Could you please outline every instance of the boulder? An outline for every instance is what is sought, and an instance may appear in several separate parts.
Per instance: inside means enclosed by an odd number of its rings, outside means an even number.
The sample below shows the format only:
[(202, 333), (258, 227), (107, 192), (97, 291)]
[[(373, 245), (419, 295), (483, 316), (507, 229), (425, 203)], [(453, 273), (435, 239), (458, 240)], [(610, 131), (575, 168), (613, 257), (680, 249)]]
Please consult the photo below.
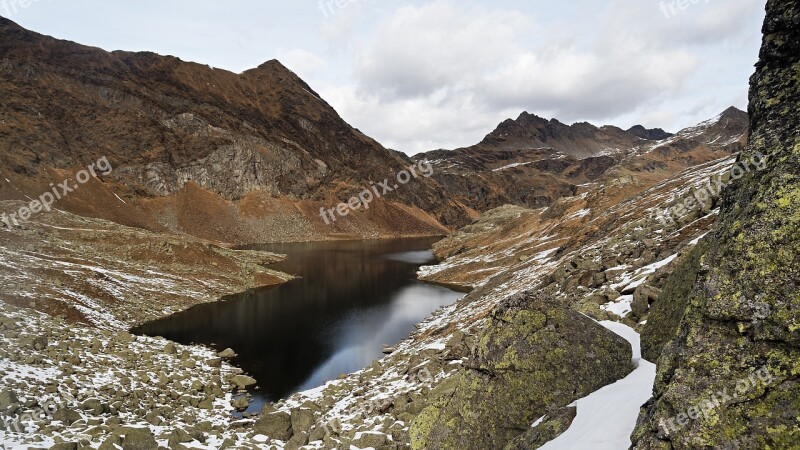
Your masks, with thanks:
[(634, 292), (634, 298), (631, 304), (633, 312), (637, 317), (644, 317), (649, 311), (651, 305), (657, 301), (661, 293), (659, 289), (650, 286), (646, 284), (641, 284)]
[(48, 340), (46, 336), (37, 336), (32, 339), (31, 344), (32, 348), (37, 351), (43, 351), (47, 349), (48, 345)]
[(108, 407), (102, 402), (98, 399), (88, 399), (81, 404), (80, 409), (89, 413), (95, 416), (99, 416), (108, 411)]
[(13, 391), (9, 390), (0, 390), (0, 412), (5, 411), (13, 405), (19, 404), (18, 398)]
[(59, 408), (54, 412), (52, 416), (53, 420), (62, 422), (68, 425), (70, 425), (77, 421), (82, 419), (82, 416), (77, 411), (67, 408)]
[(364, 432), (362, 433), (358, 433), (352, 441), (352, 445), (358, 448), (379, 448), (383, 446), (387, 443), (387, 437), (385, 434), (376, 432)]
[(250, 403), (246, 396), (241, 396), (232, 400), (231, 405), (237, 410), (242, 411), (246, 410), (249, 406)]
[(155, 438), (149, 429), (143, 428), (137, 428), (133, 429), (130, 429), (126, 431), (122, 444), (122, 450), (154, 450), (158, 449), (158, 444)]
[(49, 450), (78, 450), (78, 444), (74, 442), (66, 442), (62, 443), (58, 443), (50, 447), (49, 446)]
[(235, 352), (232, 349), (228, 348), (218, 353), (218, 357), (228, 359), (237, 356)]
[(446, 379), (431, 391), (429, 405), (413, 420), (410, 430), (411, 447), (416, 450), (459, 449), (502, 449), (526, 430), (553, 405), (566, 405), (624, 377), (633, 370), (631, 345), (626, 341), (588, 318), (540, 292), (535, 294), (517, 295), (503, 301), (492, 313), (492, 319), (479, 334), (477, 353), (458, 373)]
[(254, 426), (255, 432), (269, 437), (283, 441), (288, 441), (293, 435), (292, 422), (290, 414), (282, 411), (272, 413), (268, 414), (257, 420)]
[(258, 382), (254, 378), (244, 375), (236, 375), (231, 378), (231, 383), (239, 389), (245, 389), (256, 384)]
[(298, 408), (291, 411), (291, 420), (292, 428), (295, 433), (302, 432), (309, 432), (314, 424), (315, 423), (313, 410), (312, 412), (310, 409)]
[(165, 346), (163, 352), (169, 355), (177, 355), (177, 349), (174, 343), (172, 342), (168, 342)]
[(283, 450), (297, 450), (309, 443), (309, 434), (305, 432), (301, 432), (297, 433), (291, 438), (289, 440)]

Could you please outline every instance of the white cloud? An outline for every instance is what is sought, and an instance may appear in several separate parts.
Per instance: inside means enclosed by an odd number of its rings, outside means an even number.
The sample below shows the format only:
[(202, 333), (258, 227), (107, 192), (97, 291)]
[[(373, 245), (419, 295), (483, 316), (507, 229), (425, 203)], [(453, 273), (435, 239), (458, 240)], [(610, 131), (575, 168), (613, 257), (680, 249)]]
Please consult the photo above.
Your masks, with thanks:
[(310, 79), (315, 77), (318, 72), (327, 66), (327, 62), (318, 56), (306, 50), (298, 48), (279, 53), (277, 59), (285, 66), (294, 72), (303, 79)]
[(517, 42), (533, 25), (532, 19), (522, 13), (487, 9), (483, 7), (466, 8), (449, 1), (437, 1), (420, 7), (408, 6), (401, 7), (388, 19), (378, 25), (376, 34), (371, 37), (357, 64), (357, 72), (362, 90), (369, 93), (378, 93), (386, 97), (406, 98), (431, 95), (443, 88), (452, 92), (479, 80), (482, 70), (477, 68), (491, 68), (504, 63), (508, 56), (518, 50)]
[[(533, 14), (535, 7), (524, 11), (477, 5), (469, 1), (438, 0), (417, 5), (403, 5), (375, 24), (355, 52), (353, 84), (329, 88), (330, 100), (346, 119), (387, 145), (412, 153), (433, 148), (450, 148), (474, 144), (506, 117), (515, 117), (523, 110), (569, 122), (583, 120), (627, 126), (637, 122), (668, 128), (691, 125), (715, 108), (722, 112), (733, 101), (740, 102), (747, 89), (746, 81), (756, 54), (761, 5), (751, 0), (729, 0), (699, 4), (667, 19), (655, 3), (632, 0), (617, 0), (610, 3), (584, 2), (575, 8), (564, 7), (559, 20), (545, 22)], [(698, 113), (698, 97), (709, 98)], [(716, 84), (719, 94), (708, 93), (708, 87)], [(652, 123), (663, 118), (666, 123)]]
[(674, 131), (714, 115), (731, 105), (745, 107), (748, 82), (758, 52), (765, 0), (703, 0), (668, 18), (660, 10), (661, 0), (576, 0), (565, 2), (518, 0), (405, 0), (401, 2), (350, 0), (324, 15), (318, 1), (251, 0), (224, 4), (210, 0), (194, 0), (190, 9), (155, 0), (142, 0), (134, 4), (96, 0), (67, 2), (43, 2), (21, 11), (13, 18), (28, 29), (108, 49), (149, 50), (239, 72), (276, 57), (330, 101), (346, 120), (386, 145), (409, 152), (474, 144), (503, 120), (524, 110), (568, 122), (583, 120), (626, 127), (640, 122)]

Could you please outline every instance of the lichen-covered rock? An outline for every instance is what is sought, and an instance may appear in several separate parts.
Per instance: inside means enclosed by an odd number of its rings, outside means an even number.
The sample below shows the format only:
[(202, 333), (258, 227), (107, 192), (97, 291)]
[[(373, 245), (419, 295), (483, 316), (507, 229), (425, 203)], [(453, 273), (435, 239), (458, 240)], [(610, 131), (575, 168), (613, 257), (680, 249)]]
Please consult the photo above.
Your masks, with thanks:
[(271, 438), (284, 441), (288, 441), (293, 435), (291, 415), (285, 412), (280, 411), (264, 415), (264, 416), (257, 421), (254, 426), (254, 429), (257, 433), (262, 434)]
[(648, 320), (642, 331), (641, 338), (642, 353), (644, 358), (649, 361), (658, 361), (664, 346), (675, 335), (688, 304), (688, 299), (697, 281), (701, 258), (708, 249), (708, 242), (704, 239), (686, 256), (666, 280), (664, 289), (650, 309), (648, 315)]
[(143, 428), (133, 428), (126, 432), (122, 445), (122, 450), (155, 450), (158, 448), (158, 444), (155, 438), (149, 429)]
[(636, 449), (696, 449), (701, 448), (796, 449), (800, 440), (800, 273), (797, 269), (800, 250), (800, 129), (796, 123), (800, 104), (800, 4), (795, 0), (768, 0), (760, 61), (750, 87), (751, 136), (749, 149), (740, 155), (733, 185), (724, 193), (718, 226), (700, 263), (697, 283), (685, 302), (687, 306), (676, 332), (660, 357), (654, 397), (644, 408), (632, 439)]
[(561, 408), (548, 413), (539, 424), (519, 436), (506, 446), (504, 450), (534, 450), (539, 448), (563, 434), (571, 425), (577, 414), (577, 408), (573, 406)]
[(4, 412), (12, 406), (18, 404), (19, 400), (14, 392), (10, 390), (2, 390), (0, 393), (0, 412)]
[(476, 357), (468, 362), (468, 368), (437, 386), (430, 397), (434, 400), (414, 419), (410, 432), (412, 449), (501, 449), (524, 432), (550, 408), (563, 406), (627, 375), (632, 370), (630, 345), (623, 339), (602, 327), (590, 319), (543, 295), (518, 295), (505, 300), (494, 310), (492, 319), (480, 336)]
[(652, 304), (656, 302), (661, 294), (660, 290), (647, 284), (643, 284), (636, 289), (634, 293), (634, 298), (631, 305), (632, 310), (635, 315), (640, 318), (645, 316), (649, 311)]

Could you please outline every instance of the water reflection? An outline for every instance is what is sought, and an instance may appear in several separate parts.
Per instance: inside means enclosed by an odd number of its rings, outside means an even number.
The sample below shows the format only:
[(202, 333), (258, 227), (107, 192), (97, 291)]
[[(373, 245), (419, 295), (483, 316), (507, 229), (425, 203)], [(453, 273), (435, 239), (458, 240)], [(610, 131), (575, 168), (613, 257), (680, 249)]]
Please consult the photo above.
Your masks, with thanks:
[(317, 387), (341, 374), (361, 369), (382, 356), (383, 345), (395, 345), (413, 331), (413, 326), (439, 307), (452, 303), (462, 295), (442, 287), (427, 285), (416, 280), (415, 273), (420, 265), (434, 261), (433, 255), (427, 250), (436, 239), (407, 239), (401, 240), (267, 245), (256, 248), (288, 254), (288, 259), (274, 268), (303, 277), (278, 287), (252, 291), (226, 299), (222, 302), (198, 306), (182, 313), (145, 325), (134, 332), (161, 336), (183, 343), (203, 343), (220, 349), (231, 347), (240, 355), (234, 362), (260, 381), (255, 393), (260, 400), (275, 400), (296, 391)]

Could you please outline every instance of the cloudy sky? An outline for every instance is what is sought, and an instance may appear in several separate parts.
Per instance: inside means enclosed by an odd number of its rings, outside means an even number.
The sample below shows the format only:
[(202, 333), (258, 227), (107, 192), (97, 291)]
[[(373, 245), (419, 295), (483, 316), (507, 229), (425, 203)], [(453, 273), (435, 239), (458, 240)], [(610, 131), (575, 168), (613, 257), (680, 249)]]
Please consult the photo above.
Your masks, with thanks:
[(525, 111), (567, 122), (585, 121), (629, 127), (637, 123), (674, 131), (714, 116), (731, 105), (747, 109), (747, 82), (757, 58), (766, 0), (686, 0), (684, 10), (673, 0), (231, 0), (0, 0), (0, 14), (34, 31), (112, 50), (148, 50), (239, 72), (276, 57), (312, 85), (350, 123), (389, 147), (410, 153), (441, 148), (454, 148), (474, 144), (503, 120)]

